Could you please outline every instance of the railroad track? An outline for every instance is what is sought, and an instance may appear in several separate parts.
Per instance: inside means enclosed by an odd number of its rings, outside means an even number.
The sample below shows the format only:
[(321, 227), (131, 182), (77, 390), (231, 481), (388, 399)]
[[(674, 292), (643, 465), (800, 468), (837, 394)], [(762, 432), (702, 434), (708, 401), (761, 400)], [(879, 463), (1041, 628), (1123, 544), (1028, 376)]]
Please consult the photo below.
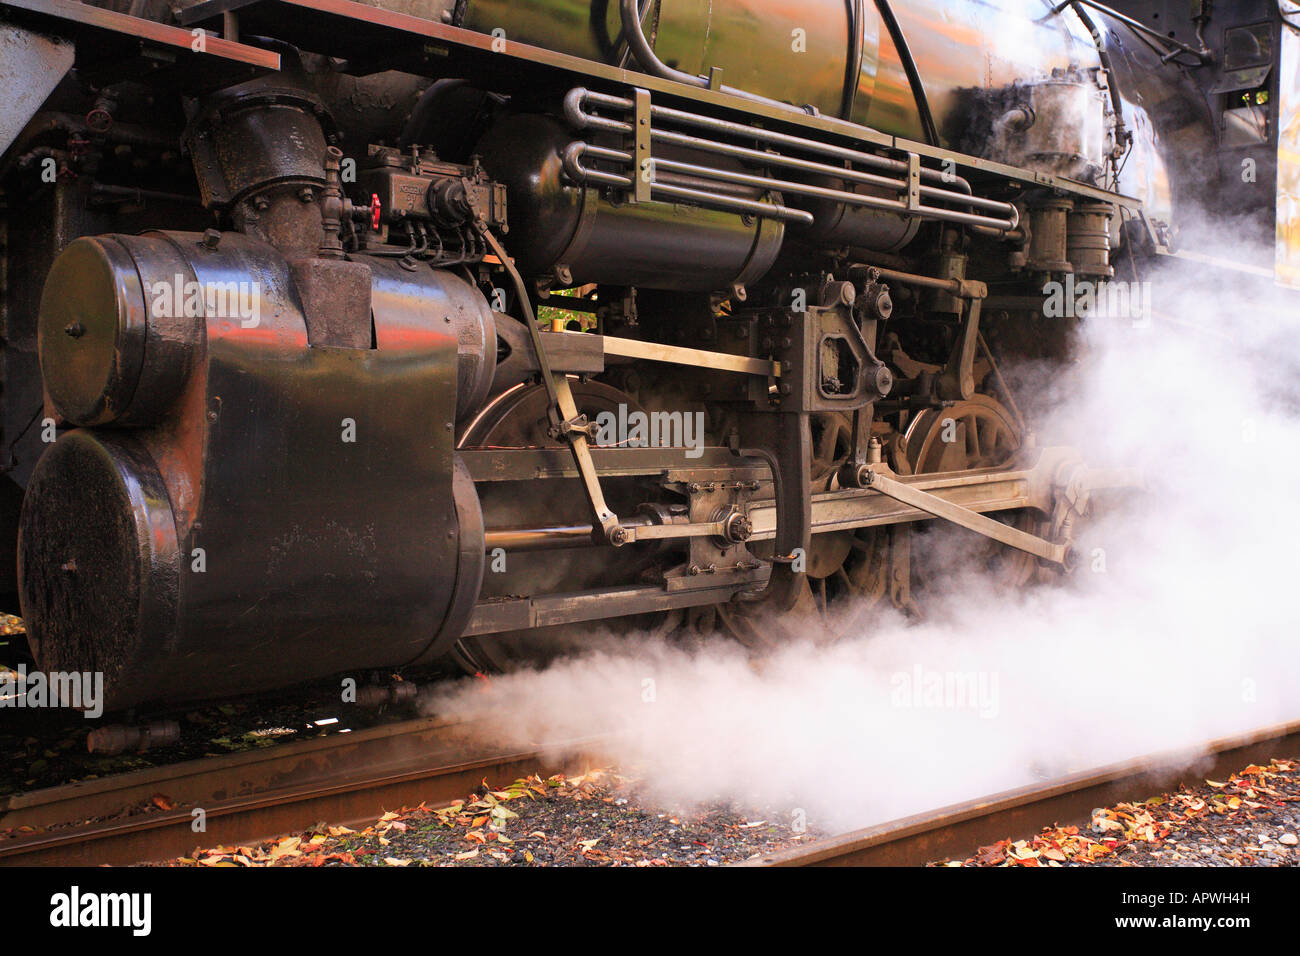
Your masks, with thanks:
[[(327, 821), (335, 825), (367, 824), (389, 809), (422, 803), (444, 803), (468, 793), (485, 779), (496, 786), (530, 773), (559, 773), (600, 758), (602, 740), (595, 737), (541, 749), (487, 749), (469, 742), (462, 725), (435, 717), (156, 768), (12, 796), (0, 804), (0, 831), (30, 826), (37, 832), (0, 839), (0, 865), (120, 865), (182, 856), (196, 845), (239, 845), (267, 839)], [(1029, 838), (1048, 825), (1087, 824), (1093, 809), (1236, 771), (1246, 764), (1300, 751), (1299, 722), (1212, 742), (1200, 748), (1158, 754), (893, 821), (746, 862), (747, 866), (913, 866), (971, 853), (976, 847), (1006, 838)], [(122, 816), (128, 809), (146, 804), (160, 794), (173, 809)], [(194, 808), (204, 810), (206, 831), (193, 831)]]
[(916, 866), (953, 857), (966, 858), (978, 847), (1006, 838), (1025, 839), (1037, 834), (1045, 826), (1089, 823), (1092, 809), (1147, 797), (1210, 777), (1222, 777), (1246, 765), (1300, 752), (1300, 721), (1245, 735), (1217, 740), (1202, 748), (1166, 752), (959, 804), (837, 836), (801, 847), (764, 856), (741, 865), (760, 866)]
[[(325, 820), (337, 826), (369, 823), (388, 810), (422, 803), (445, 803), (469, 793), (485, 779), (498, 786), (528, 774), (564, 772), (593, 758), (600, 746), (596, 738), (536, 750), (512, 748), (487, 749), (466, 739), (463, 726), (435, 717), (285, 744), (264, 750), (207, 758), (12, 796), (0, 805), (0, 831), (29, 827), (37, 831), (0, 839), (0, 865), (120, 865), (184, 856), (197, 845), (240, 845), (307, 828)], [(170, 808), (122, 816), (131, 808), (147, 805), (158, 794)], [(207, 829), (196, 833), (194, 809), (202, 809)]]

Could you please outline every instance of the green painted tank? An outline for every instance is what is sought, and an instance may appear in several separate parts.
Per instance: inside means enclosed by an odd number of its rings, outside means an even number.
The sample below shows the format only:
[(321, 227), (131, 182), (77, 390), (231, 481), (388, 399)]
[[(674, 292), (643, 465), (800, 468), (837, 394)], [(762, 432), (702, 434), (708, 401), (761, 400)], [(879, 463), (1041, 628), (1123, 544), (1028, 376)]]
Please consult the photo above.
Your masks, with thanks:
[[(643, 10), (643, 29), (659, 59), (672, 68), (702, 77), (719, 68), (723, 84), (913, 139), (925, 139), (925, 124), (904, 64), (912, 58), (941, 142), (953, 146), (961, 131), (954, 122), (966, 91), (1005, 88), (1050, 77), (1054, 71), (1088, 70), (1100, 65), (1094, 41), (1077, 17), (1068, 13), (1053, 15), (1050, 0), (911, 0), (891, 3), (845, 0), (658, 0)], [(564, 53), (636, 69), (623, 37), (619, 0), (468, 0), (449, 15), (467, 28)], [(386, 7), (399, 2), (408, 7), (443, 6), (442, 0), (370, 0)]]

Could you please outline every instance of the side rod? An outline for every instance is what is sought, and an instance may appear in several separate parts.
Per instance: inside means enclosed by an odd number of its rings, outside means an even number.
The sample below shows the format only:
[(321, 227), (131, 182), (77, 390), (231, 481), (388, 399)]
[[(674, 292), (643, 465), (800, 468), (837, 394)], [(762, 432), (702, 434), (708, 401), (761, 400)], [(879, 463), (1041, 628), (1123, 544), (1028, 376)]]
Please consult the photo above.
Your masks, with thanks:
[(873, 469), (865, 469), (862, 480), (866, 487), (916, 509), (951, 522), (1012, 547), (1068, 569), (1074, 560), (1072, 550), (1065, 545), (1057, 544), (1027, 533), (889, 477)]

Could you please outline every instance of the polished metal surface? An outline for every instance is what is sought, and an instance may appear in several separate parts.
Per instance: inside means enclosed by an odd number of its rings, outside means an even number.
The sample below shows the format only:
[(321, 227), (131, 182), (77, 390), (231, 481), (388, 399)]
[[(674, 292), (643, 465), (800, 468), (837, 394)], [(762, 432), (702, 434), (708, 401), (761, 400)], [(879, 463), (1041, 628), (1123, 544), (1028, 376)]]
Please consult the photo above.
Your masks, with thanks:
[[(796, 5), (783, 5), (766, 0), (732, 0), (726, 4), (691, 0), (646, 4), (645, 25), (656, 55), (677, 70), (696, 77), (719, 69), (724, 85), (801, 106), (808, 105), (827, 115), (838, 115), (843, 100), (846, 74), (852, 55), (846, 7), (843, 0), (806, 0)], [(502, 29), (506, 38), (598, 61), (621, 63), (626, 61), (626, 44), (618, 42), (624, 31), (618, 2), (596, 3), (575, 0), (469, 0), (462, 23), (469, 29), (487, 33)], [(869, 44), (862, 69), (867, 75), (863, 85), (871, 85), (875, 43)], [(878, 20), (869, 5), (863, 33), (874, 37)]]
[[(172, 261), (178, 256), (203, 288), (252, 281), (260, 298), (258, 321), (206, 314), (205, 356), (157, 424), (117, 438), (79, 430), (62, 439), (70, 451), (47, 455), (28, 497), (23, 551), (24, 611), (43, 665), (110, 672), (109, 705), (255, 690), (353, 668), (412, 660), (427, 652), (447, 620), (457, 631), (477, 594), (483, 551), (481, 525), (474, 533), (472, 481), (453, 494), (452, 421), (458, 386), (458, 332), (474, 322), (450, 322), (428, 311), (439, 299), (430, 295), (415, 314), (382, 306), (375, 313), (376, 349), (310, 348), (289, 268), (272, 247), (229, 233), (213, 243), (194, 233), (106, 238), (137, 250), (131, 261), (146, 285), (172, 283)], [(86, 534), (84, 514), (102, 514), (106, 529), (117, 527), (119, 513), (137, 529), (133, 537)], [(76, 479), (93, 473), (71, 461), (72, 450), (102, 446), (95, 481)], [(480, 349), (469, 376), (477, 389), (487, 372)], [(105, 592), (89, 584), (140, 569)], [(327, 639), (346, 618), (349, 640)], [(169, 610), (151, 610), (158, 594), (169, 595)], [(432, 290), (455, 290), (454, 281), (432, 281)], [(80, 599), (59, 598), (57, 589), (70, 587)], [(103, 485), (139, 492), (99, 493)]]
[(436, 329), (455, 338), (457, 360), (456, 419), (462, 420), (480, 410), (488, 397), (495, 377), (498, 347), (495, 315), (483, 295), (465, 280), (448, 271), (425, 268), (413, 271), (402, 267), (397, 261), (371, 256), (356, 256), (355, 260), (366, 264), (373, 274), (372, 303), (376, 344), (379, 349), (402, 349)]
[[(564, 151), (571, 139), (556, 121), (539, 115), (522, 114), (499, 122), (477, 147), (491, 176), (506, 183), (512, 196), (510, 246), (524, 275), (546, 275), (563, 265), (573, 285), (592, 281), (685, 290), (709, 290), (757, 280), (771, 267), (780, 249), (784, 226), (766, 219), (749, 223), (739, 214), (674, 203), (614, 204), (597, 189), (569, 187), (564, 174)], [(683, 188), (693, 180), (667, 178), (659, 185), (666, 189)], [(748, 188), (741, 197), (758, 201), (763, 191)]]

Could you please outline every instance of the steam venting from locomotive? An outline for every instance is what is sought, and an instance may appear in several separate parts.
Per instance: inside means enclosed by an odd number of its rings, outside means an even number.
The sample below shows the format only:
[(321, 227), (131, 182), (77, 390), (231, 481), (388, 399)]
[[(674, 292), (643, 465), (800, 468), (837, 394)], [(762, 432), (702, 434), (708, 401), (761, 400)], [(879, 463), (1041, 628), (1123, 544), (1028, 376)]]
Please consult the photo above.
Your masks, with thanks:
[[(1300, 396), (1292, 345), (1298, 317), (1287, 293), (1239, 312), (1235, 294), (1178, 265), (1153, 280), (1153, 321), (1094, 317), (1084, 324), (1090, 354), (1053, 399), (1058, 405), (1042, 434), (1078, 442), (1089, 436), (1116, 459), (1140, 463), (1148, 479), (1147, 493), (1095, 518), (1081, 544), (1083, 564), (1069, 587), (1014, 594), (972, 567), (970, 535), (955, 529), (932, 554), (951, 576), (922, 623), (875, 613), (869, 625), (828, 645), (821, 620), (808, 616), (802, 640), (759, 665), (735, 649), (618, 641), (541, 671), (470, 682), (429, 702), (438, 712), (478, 722), (486, 739), (519, 743), (549, 740), (557, 749), (597, 731), (617, 731), (605, 746), (651, 797), (683, 810), (722, 799), (782, 817), (799, 810), (810, 826), (835, 833), (1147, 754), (1187, 748), (1189, 765), (1205, 740), (1287, 722), (1300, 706), (1300, 650), (1289, 543), (1300, 530), (1292, 478), (1300, 445)], [(1221, 356), (1212, 387), (1195, 371), (1209, 349)], [(1224, 496), (1245, 484), (1257, 490), (1247, 499)], [(1142, 380), (1143, 403), (1130, 401), (1133, 380)]]

